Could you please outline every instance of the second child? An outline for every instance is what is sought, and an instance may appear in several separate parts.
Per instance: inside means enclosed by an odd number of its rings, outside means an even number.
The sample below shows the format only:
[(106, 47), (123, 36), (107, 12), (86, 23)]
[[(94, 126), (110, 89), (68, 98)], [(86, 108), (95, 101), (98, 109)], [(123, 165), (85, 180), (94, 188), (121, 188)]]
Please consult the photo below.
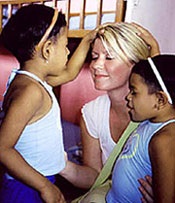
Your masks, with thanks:
[(175, 56), (171, 55), (158, 55), (158, 56), (141, 61), (133, 67), (129, 82), (130, 92), (127, 97), (129, 111), (132, 121), (141, 122), (136, 130), (131, 135), (124, 147), (122, 152), (117, 161), (114, 168), (112, 178), (112, 186), (106, 198), (107, 203), (121, 203), (140, 202), (141, 195), (137, 189), (139, 186), (138, 179), (148, 174), (148, 175), (152, 176), (153, 181), (152, 181), (154, 196), (154, 203), (175, 203), (175, 146), (175, 93), (175, 76), (174, 72), (175, 66)]

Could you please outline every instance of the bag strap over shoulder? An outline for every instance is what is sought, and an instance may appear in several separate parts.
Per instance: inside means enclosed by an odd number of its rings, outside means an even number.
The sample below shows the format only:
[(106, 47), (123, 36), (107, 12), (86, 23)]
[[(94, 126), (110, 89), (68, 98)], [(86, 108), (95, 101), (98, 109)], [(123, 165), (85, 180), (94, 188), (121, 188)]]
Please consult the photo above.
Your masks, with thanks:
[(139, 124), (131, 121), (125, 130), (123, 134), (119, 140), (111, 153), (102, 169), (95, 182), (92, 186), (88, 192), (72, 201), (71, 203), (79, 203), (83, 202), (82, 200), (89, 194), (94, 190), (99, 187), (107, 181), (110, 176), (112, 172), (112, 169), (116, 160), (118, 157), (124, 145), (131, 133), (135, 130), (138, 125)]
[(113, 166), (122, 149), (124, 145), (131, 133), (132, 132), (135, 130), (138, 125), (138, 123), (134, 122), (131, 121), (125, 130), (123, 134), (119, 140), (111, 153), (102, 169), (95, 182), (91, 188), (90, 190), (92, 190), (105, 182), (111, 174)]

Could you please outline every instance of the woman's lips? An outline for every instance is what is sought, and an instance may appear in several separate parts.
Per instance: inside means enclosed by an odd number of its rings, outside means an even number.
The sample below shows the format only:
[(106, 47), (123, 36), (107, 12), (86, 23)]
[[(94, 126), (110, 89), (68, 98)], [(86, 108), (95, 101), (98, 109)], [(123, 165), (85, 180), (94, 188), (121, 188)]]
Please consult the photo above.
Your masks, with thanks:
[(95, 74), (94, 77), (96, 79), (107, 78), (108, 76), (109, 75), (97, 74), (99, 75)]

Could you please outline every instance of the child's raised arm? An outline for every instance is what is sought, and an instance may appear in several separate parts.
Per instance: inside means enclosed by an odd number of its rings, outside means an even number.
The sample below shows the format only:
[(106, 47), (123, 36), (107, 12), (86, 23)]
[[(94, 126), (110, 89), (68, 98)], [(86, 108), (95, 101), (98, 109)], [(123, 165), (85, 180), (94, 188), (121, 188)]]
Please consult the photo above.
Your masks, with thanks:
[(59, 76), (55, 77), (51, 77), (51, 76), (47, 78), (47, 82), (52, 86), (57, 86), (70, 81), (74, 79), (77, 76), (81, 69), (84, 63), (88, 53), (90, 46), (91, 43), (95, 37), (98, 29), (93, 29), (95, 30), (90, 31), (81, 41), (79, 45), (74, 52), (67, 64), (67, 67), (63, 73)]
[(159, 45), (157, 41), (153, 35), (146, 29), (139, 25), (135, 23), (132, 23), (132, 25), (134, 25), (138, 30), (138, 34), (145, 42), (150, 48), (150, 57), (153, 57), (160, 54), (160, 50)]

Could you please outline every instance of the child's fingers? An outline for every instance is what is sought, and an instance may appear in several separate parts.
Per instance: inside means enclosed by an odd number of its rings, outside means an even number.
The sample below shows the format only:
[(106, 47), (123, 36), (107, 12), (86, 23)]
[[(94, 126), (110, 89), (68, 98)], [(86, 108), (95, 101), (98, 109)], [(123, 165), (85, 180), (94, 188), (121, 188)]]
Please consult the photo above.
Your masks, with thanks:
[(142, 178), (138, 180), (141, 186), (140, 185), (139, 189), (142, 195), (143, 201), (143, 202), (145, 201), (151, 203), (153, 203), (154, 202), (152, 185), (152, 178), (150, 176), (146, 176), (145, 179), (147, 180), (142, 179)]
[(153, 197), (142, 187), (139, 187), (139, 189), (142, 195), (142, 198), (141, 199), (142, 203), (154, 203)]
[(145, 176), (146, 181), (152, 186), (152, 178), (149, 176)]

